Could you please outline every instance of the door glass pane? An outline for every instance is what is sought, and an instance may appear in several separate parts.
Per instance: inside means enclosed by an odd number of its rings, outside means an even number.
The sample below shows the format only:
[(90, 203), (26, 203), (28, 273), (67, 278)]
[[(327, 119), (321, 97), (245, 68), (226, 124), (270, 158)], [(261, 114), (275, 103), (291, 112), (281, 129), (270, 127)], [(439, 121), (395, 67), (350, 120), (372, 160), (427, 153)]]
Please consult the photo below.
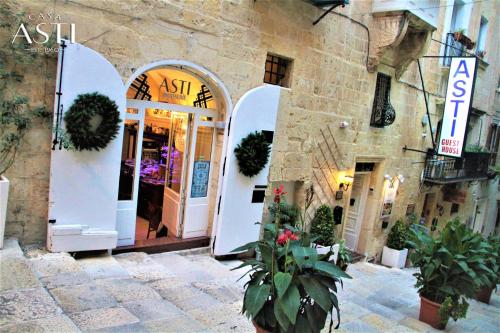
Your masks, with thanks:
[(167, 182), (166, 186), (177, 193), (180, 193), (184, 160), (184, 154), (186, 147), (186, 137), (188, 121), (188, 114), (178, 113), (173, 113), (172, 120), (172, 137), (170, 141), (170, 145), (167, 152), (170, 151), (168, 170)]
[(137, 143), (139, 123), (137, 120), (125, 120), (122, 149), (120, 177), (119, 182), (119, 187), (118, 200), (132, 200), (133, 194), (133, 186), (135, 162), (137, 147)]
[(208, 192), (210, 165), (213, 133), (214, 129), (213, 127), (199, 126), (197, 130), (196, 142), (193, 169), (193, 175), (191, 187), (191, 198), (206, 197)]

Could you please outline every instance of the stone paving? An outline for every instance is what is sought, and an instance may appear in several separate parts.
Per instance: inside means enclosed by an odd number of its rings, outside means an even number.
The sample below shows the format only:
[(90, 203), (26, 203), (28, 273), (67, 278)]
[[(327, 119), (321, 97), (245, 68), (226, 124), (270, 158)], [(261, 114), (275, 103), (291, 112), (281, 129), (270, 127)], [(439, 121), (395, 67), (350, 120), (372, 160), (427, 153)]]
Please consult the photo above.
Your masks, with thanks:
[[(135, 332), (256, 332), (250, 322), (240, 313), (245, 279), (235, 282), (243, 272), (230, 271), (231, 267), (238, 265), (238, 261), (218, 262), (205, 253), (188, 252), (147, 255), (143, 253), (129, 253), (112, 256), (100, 255), (76, 260), (69, 255), (62, 253), (54, 254), (41, 251), (29, 251), (25, 256), (14, 239), (8, 239), (0, 253), (0, 332)], [(399, 270), (366, 263), (357, 263), (349, 267), (348, 271), (355, 279), (344, 281), (344, 288), (339, 294), (342, 324), (337, 332), (439, 332), (418, 320), (419, 300), (414, 288), (413, 270)], [(467, 319), (449, 323), (446, 332), (498, 332), (500, 325), (500, 294), (495, 294), (490, 305), (472, 301)]]

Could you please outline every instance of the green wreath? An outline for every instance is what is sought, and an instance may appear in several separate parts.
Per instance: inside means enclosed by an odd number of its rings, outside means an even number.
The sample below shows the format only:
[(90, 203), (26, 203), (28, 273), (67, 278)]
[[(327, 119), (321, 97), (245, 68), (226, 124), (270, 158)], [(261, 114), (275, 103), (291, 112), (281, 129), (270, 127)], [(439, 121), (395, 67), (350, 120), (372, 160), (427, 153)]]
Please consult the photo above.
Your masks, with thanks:
[(118, 135), (120, 120), (120, 114), (116, 103), (104, 95), (96, 92), (78, 95), (74, 102), (64, 116), (65, 128), (71, 142), (75, 149), (80, 151), (85, 150), (98, 150), (103, 149)]
[(268, 161), (270, 152), (270, 145), (267, 141), (265, 135), (261, 132), (256, 131), (243, 138), (240, 144), (238, 144), (234, 150), (235, 155), (237, 159), (240, 172), (247, 177), (252, 177), (256, 175), (264, 168)]

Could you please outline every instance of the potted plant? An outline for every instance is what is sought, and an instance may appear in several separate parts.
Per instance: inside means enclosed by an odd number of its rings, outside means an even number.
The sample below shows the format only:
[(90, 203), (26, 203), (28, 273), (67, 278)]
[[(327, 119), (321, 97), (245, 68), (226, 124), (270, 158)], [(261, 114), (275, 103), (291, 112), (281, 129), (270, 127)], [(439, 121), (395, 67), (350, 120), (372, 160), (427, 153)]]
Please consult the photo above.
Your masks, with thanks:
[(315, 235), (314, 246), (316, 247), (318, 254), (325, 254), (330, 251), (334, 253), (330, 258), (330, 260), (336, 261), (338, 252), (338, 245), (339, 244), (335, 245), (335, 226), (333, 216), (333, 212), (330, 206), (323, 204), (317, 209), (313, 218), (311, 222), (311, 233)]
[(466, 47), (469, 50), (473, 49), (476, 43), (474, 42), (468, 37), (465, 34), (466, 29), (460, 29), (455, 32), (454, 32), (453, 36), (454, 40), (460, 43)]
[(488, 239), (487, 244), (487, 249), (484, 254), (485, 267), (482, 267), (482, 271), (478, 272), (478, 276), (481, 280), (480, 286), (476, 292), (475, 297), (477, 300), (487, 304), (489, 304), (491, 296), (493, 291), (496, 287), (497, 283), (500, 283), (500, 236), (496, 235), (496, 236), (491, 235)]
[(398, 219), (391, 229), (388, 236), (387, 242), (387, 246), (384, 246), (382, 254), (382, 264), (386, 266), (399, 268), (403, 268), (405, 265), (408, 252), (408, 249), (406, 248), (406, 244), (409, 232), (409, 226), (404, 223)]
[[(253, 322), (257, 332), (295, 332), (299, 333), (314, 332), (319, 332), (324, 328), (328, 313), (332, 315), (335, 308), (338, 324), (340, 320), (340, 312), (338, 300), (336, 295), (337, 283), (341, 282), (341, 278), (351, 278), (334, 264), (327, 261), (330, 254), (318, 255), (316, 249), (311, 247), (311, 235), (303, 230), (305, 226), (301, 225), (301, 229), (280, 224), (279, 211), (275, 223), (265, 224), (263, 239), (249, 243), (232, 251), (239, 252), (253, 249), (260, 254), (257, 259), (247, 261), (235, 269), (247, 266), (251, 266), (250, 280), (245, 284), (245, 291), (242, 312), (248, 316)], [(284, 192), (276, 189), (274, 203), (279, 203)], [(329, 321), (331, 330), (333, 321)]]
[(465, 34), (466, 29), (463, 28), (458, 30), (453, 33), (453, 37), (455, 41), (460, 42), (462, 41)]
[(346, 247), (345, 246), (345, 241), (340, 239), (338, 253), (338, 257), (336, 261), (336, 265), (344, 271), (346, 271), (348, 266), (352, 261), (352, 258), (350, 253)]
[(416, 286), (420, 295), (421, 301), (419, 320), (425, 322), (438, 329), (444, 329), (450, 317), (456, 321), (460, 318), (465, 318), (468, 307), (466, 299), (473, 295), (480, 282), (476, 272), (480, 266), (485, 264), (480, 253), (484, 252), (482, 237), (478, 234), (474, 233), (457, 219), (449, 221), (437, 238), (433, 238), (418, 228), (411, 228), (409, 246), (415, 249), (410, 258), (413, 264), (419, 268), (420, 272), (413, 274), (417, 279)]

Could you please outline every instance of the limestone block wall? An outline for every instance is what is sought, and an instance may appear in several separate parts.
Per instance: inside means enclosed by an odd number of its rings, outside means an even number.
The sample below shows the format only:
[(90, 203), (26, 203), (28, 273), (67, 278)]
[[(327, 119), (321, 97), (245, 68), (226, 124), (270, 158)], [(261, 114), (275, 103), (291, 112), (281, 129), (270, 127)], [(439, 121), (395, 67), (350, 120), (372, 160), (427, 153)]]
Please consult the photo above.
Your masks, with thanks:
[[(46, 237), (50, 167), (51, 131), (51, 119), (45, 119), (33, 118), (31, 129), (27, 133), (17, 155), (14, 163), (5, 175), (10, 181), (9, 195), (5, 236), (13, 235), (28, 243), (38, 243), (45, 242)], [(15, 67), (10, 63), (5, 64), (8, 70), (20, 71), (24, 77), (22, 82), (15, 84), (8, 89), (14, 91), (16, 96), (27, 96), (32, 107), (45, 105), (48, 109), (52, 110), (55, 85), (56, 59), (35, 58), (32, 63)], [(5, 34), (0, 32), (0, 42), (3, 46), (3, 41), (11, 39)]]
[[(400, 186), (393, 213), (393, 220), (403, 215), (409, 202), (416, 204), (416, 213), (421, 211), (423, 196), (420, 192), (420, 175), (425, 157), (421, 154), (401, 151), (404, 145), (423, 150), (431, 146), (429, 129), (421, 126), (425, 106), (416, 64), (412, 62), (399, 81), (392, 79), (391, 101), (396, 111), (396, 120), (393, 125), (380, 129), (369, 126), (377, 73), (368, 73), (366, 66), (369, 39), (367, 29), (372, 30), (371, 1), (354, 1), (343, 9), (336, 10), (362, 23), (334, 14), (328, 14), (316, 27), (311, 24), (323, 11), (304, 1), (243, 0), (177, 1), (144, 0), (140, 2), (108, 1), (51, 1), (7, 0), (7, 4), (19, 12), (34, 13), (57, 12), (63, 21), (77, 24), (76, 40), (102, 54), (115, 65), (125, 82), (136, 68), (155, 61), (167, 59), (183, 59), (199, 64), (217, 75), (226, 86), (234, 104), (246, 91), (263, 84), (265, 58), (268, 52), (293, 59), (290, 87), (282, 90), (269, 179), (273, 183), (287, 182), (316, 183), (319, 202), (331, 201), (328, 188), (337, 189), (339, 176), (354, 169), (356, 159), (370, 157), (381, 160), (381, 174), (403, 174), (407, 180)], [(32, 135), (38, 138), (35, 147), (25, 144), (17, 166), (9, 171), (15, 187), (9, 205), (8, 234), (18, 235), (26, 242), (43, 240), (45, 236), (48, 187), (48, 160), (50, 156), (50, 130), (37, 128)], [(442, 116), (436, 105), (443, 100), (443, 85), (446, 79), (437, 59), (422, 59), (433, 124)], [(51, 102), (53, 97), (55, 68), (52, 64), (41, 74), (33, 73), (33, 82), (30, 86), (37, 100)], [(387, 232), (380, 229), (376, 218), (378, 210), (365, 228), (374, 234), (365, 251), (374, 256), (380, 249)], [(39, 185), (30, 174), (21, 171), (26, 163), (33, 163), (40, 174)], [(488, 88), (498, 77), (489, 70), (497, 60), (491, 62), (482, 82)], [(480, 11), (491, 17), (498, 5), (492, 2), (487, 5), (479, 2)], [(378, 70), (394, 76), (394, 68), (385, 65), (383, 58)], [(441, 36), (445, 10), (443, 6), (440, 11), (440, 25), (433, 36)], [(432, 41), (427, 54), (439, 54), (441, 45)], [(31, 197), (37, 212), (21, 201)], [(21, 182), (32, 188), (30, 196), (25, 193)], [(339, 129), (339, 121), (348, 121), (348, 128)], [(1, 30), (0, 34), (8, 38), (14, 32)], [(328, 147), (336, 152), (325, 154)], [(487, 100), (488, 111), (493, 102)], [(38, 82), (47, 87), (42, 91)], [(494, 37), (488, 39), (496, 46)], [(47, 72), (52, 79), (45, 79)]]

